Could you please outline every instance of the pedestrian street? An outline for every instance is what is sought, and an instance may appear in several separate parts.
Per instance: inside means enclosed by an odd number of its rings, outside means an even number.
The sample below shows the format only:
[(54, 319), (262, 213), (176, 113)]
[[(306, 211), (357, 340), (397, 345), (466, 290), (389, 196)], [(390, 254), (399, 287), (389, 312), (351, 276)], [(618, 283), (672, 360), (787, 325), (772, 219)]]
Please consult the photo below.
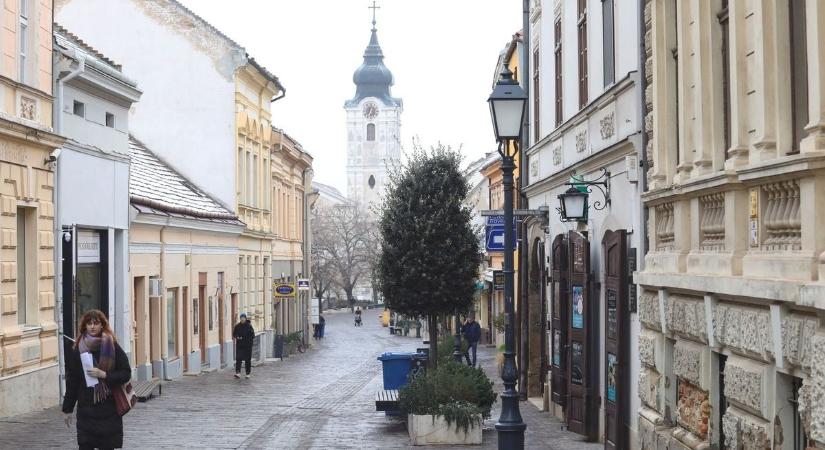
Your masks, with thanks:
[[(391, 335), (378, 321), (378, 310), (366, 310), (363, 327), (355, 327), (350, 312), (324, 312), (327, 319), (326, 337), (321, 341), (311, 341), (313, 347), (303, 354), (297, 354), (283, 360), (272, 360), (253, 368), (252, 379), (233, 379), (231, 366), (192, 378), (188, 376), (165, 384), (162, 395), (138, 405), (124, 417), (124, 449), (333, 449), (366, 448), (371, 449), (410, 448), (404, 421), (374, 411), (374, 395), (382, 386), (381, 363), (375, 358), (385, 351), (411, 351), (421, 346), (421, 339)], [(74, 429), (67, 429), (57, 407), (44, 411), (0, 420), (0, 433), (3, 449), (76, 448)], [(600, 449), (599, 444), (581, 442), (579, 436), (562, 430), (562, 423), (526, 402), (521, 402), (521, 411), (528, 426), (526, 433), (526, 449)], [(482, 347), (479, 351), (479, 360), (500, 392), (500, 380), (495, 371), (495, 349)], [(484, 423), (484, 445), (467, 448), (496, 448), (496, 433), (493, 426), (499, 414), (498, 402), (491, 418)]]

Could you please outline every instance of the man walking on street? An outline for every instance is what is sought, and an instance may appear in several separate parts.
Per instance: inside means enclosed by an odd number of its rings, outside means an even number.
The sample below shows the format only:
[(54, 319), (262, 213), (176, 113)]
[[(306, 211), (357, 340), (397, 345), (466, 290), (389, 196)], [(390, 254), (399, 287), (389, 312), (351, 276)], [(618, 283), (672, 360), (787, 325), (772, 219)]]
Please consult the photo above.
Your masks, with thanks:
[(245, 313), (241, 313), (240, 318), (240, 322), (236, 324), (233, 330), (233, 339), (235, 343), (236, 361), (234, 378), (240, 378), (240, 374), (242, 362), (245, 362), (245, 370), (247, 379), (251, 377), (251, 357), (253, 342), (255, 334), (254, 330)]
[[(468, 365), (475, 367), (477, 360), (477, 346), (480, 339), (481, 333), (480, 325), (475, 321), (471, 314), (465, 321), (461, 328), (461, 331), (468, 344), (468, 348), (464, 355)], [(472, 352), (472, 363), (470, 359), (470, 352)]]

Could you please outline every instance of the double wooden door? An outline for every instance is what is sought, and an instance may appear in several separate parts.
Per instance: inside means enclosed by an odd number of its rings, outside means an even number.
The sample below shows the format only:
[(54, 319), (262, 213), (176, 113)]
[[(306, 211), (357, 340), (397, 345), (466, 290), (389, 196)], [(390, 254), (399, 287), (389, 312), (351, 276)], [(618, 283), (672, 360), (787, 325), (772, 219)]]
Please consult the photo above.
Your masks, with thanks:
[(604, 343), (605, 349), (605, 359), (603, 363), (605, 379), (604, 395), (605, 425), (605, 450), (623, 450), (628, 448), (629, 426), (629, 354), (629, 336), (628, 277), (627, 242), (625, 230), (607, 231), (603, 240), (605, 299), (604, 309), (605, 321)]

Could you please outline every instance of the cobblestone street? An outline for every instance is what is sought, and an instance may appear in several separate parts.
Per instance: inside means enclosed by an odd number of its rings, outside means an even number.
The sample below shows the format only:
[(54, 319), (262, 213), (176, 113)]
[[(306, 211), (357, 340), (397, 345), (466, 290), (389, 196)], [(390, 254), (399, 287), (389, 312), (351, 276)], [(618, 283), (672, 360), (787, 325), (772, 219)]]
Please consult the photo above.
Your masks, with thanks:
[[(164, 384), (163, 395), (139, 405), (124, 418), (125, 448), (140, 449), (178, 448), (277, 449), (410, 448), (404, 422), (375, 411), (373, 400), (382, 383), (381, 364), (375, 357), (388, 350), (412, 350), (421, 345), (420, 340), (389, 335), (387, 329), (380, 326), (376, 311), (366, 311), (364, 327), (353, 327), (350, 313), (328, 312), (326, 337), (305, 353), (280, 361), (272, 361), (253, 368), (253, 379), (234, 380), (231, 370), (226, 369), (194, 377), (188, 377)], [(0, 432), (3, 448), (76, 448), (74, 428), (67, 430), (57, 407), (42, 412), (0, 420)], [(562, 430), (561, 422), (523, 402), (520, 409), (527, 425), (526, 449), (572, 449), (601, 448), (598, 444), (582, 443), (578, 436)], [(496, 433), (493, 425), (499, 413), (495, 408), (491, 419), (486, 421), (482, 448), (496, 448)], [(480, 347), (478, 356), (491, 378), (496, 380), (494, 349)]]

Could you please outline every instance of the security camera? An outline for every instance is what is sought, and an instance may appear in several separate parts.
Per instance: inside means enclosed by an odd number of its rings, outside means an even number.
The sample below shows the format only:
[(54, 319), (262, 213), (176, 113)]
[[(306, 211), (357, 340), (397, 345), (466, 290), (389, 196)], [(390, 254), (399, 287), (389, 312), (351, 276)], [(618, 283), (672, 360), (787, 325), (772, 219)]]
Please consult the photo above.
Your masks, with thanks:
[(63, 150), (59, 148), (54, 150), (50, 153), (50, 155), (45, 161), (46, 164), (56, 162)]

